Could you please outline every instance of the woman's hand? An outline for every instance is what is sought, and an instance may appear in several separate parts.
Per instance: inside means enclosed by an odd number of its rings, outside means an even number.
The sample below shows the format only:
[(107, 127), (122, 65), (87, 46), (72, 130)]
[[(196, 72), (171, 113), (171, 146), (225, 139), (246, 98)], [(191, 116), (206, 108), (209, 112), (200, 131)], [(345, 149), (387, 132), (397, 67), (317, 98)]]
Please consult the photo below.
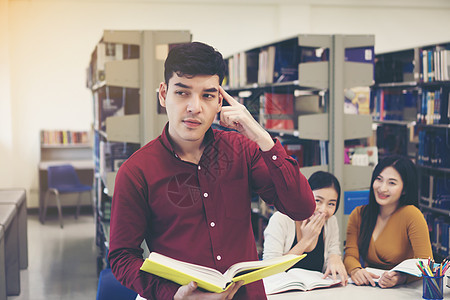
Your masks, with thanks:
[(394, 271), (390, 272), (384, 272), (380, 278), (381, 279), (377, 282), (381, 288), (388, 288), (401, 284), (405, 283), (407, 278), (406, 274)]
[(357, 285), (370, 285), (374, 286), (376, 285), (374, 280), (372, 279), (376, 279), (380, 277), (379, 276), (369, 272), (366, 270), (362, 268), (357, 268), (352, 271), (350, 275), (353, 282)]
[(323, 226), (325, 222), (325, 215), (321, 213), (316, 213), (308, 219), (303, 221), (299, 221), (300, 225), (298, 229), (300, 232), (301, 237), (297, 243), (287, 254), (293, 254), (300, 255), (304, 253), (304, 252), (308, 252), (312, 251), (315, 247), (319, 236)]
[(298, 243), (304, 245), (304, 252), (308, 252), (312, 251), (315, 247), (317, 243), (318, 238), (323, 227), (325, 222), (325, 215), (321, 213), (316, 213), (307, 220), (302, 221), (300, 228), (301, 234), (301, 238)]
[(339, 275), (340, 278), (343, 286), (347, 286), (348, 277), (347, 272), (343, 263), (340, 255), (335, 254), (331, 254), (328, 259), (327, 268), (323, 278), (325, 278), (330, 275), (332, 275), (333, 280), (337, 281), (337, 276), (335, 275)]

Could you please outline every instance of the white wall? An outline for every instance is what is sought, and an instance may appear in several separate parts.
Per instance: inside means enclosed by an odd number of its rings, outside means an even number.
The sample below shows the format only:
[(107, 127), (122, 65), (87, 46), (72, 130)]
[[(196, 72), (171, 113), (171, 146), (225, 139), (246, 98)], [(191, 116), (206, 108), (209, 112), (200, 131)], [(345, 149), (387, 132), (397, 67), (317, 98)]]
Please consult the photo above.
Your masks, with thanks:
[(343, 7), (332, 6), (328, 7), (313, 7), (311, 10), (311, 33), (340, 33), (371, 34), (375, 34), (375, 52), (377, 53), (390, 51), (441, 42), (450, 42), (450, 8), (396, 7), (376, 7), (372, 6), (358, 7)]
[[(131, 1), (107, 0), (87, 1), (67, 0), (63, 1), (51, 0), (0, 0), (0, 187), (20, 186), (26, 188), (29, 193), (29, 206), (37, 207), (37, 166), (39, 159), (39, 129), (58, 129), (89, 130), (92, 122), (92, 101), (90, 92), (85, 87), (85, 71), (92, 51), (105, 29), (186, 29), (192, 31), (194, 40), (204, 41), (216, 47), (226, 56), (235, 52), (300, 33), (341, 33), (376, 34), (376, 51), (383, 51), (450, 40), (450, 5), (435, 5), (442, 0), (428, 1), (418, 8), (380, 6), (378, 0), (352, 1), (356, 3), (377, 3), (377, 6), (331, 6), (332, 1), (311, 1), (322, 5), (312, 5), (307, 1), (279, 1), (282, 5), (275, 1), (249, 1), (245, 4), (230, 3), (226, 1), (197, 1), (191, 4), (187, 1), (180, 0), (182, 4), (167, 3), (160, 1)], [(434, 3), (433, 9), (423, 8), (428, 3)], [(429, 21), (425, 21), (425, 15), (429, 16)]]
[(13, 172), (12, 163), (12, 152), (13, 148), (11, 116), (10, 70), (9, 50), (8, 9), (8, 0), (0, 0), (0, 183), (0, 187), (4, 186), (8, 186), (10, 187), (14, 185), (11, 174)]

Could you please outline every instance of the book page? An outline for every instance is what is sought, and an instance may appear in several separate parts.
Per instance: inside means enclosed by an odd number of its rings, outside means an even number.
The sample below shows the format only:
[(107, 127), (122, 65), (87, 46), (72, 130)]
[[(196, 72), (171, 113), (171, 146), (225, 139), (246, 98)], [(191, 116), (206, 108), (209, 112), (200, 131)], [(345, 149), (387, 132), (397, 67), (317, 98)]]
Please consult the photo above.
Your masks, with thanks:
[[(295, 255), (288, 255), (269, 260), (261, 261), (251, 261), (238, 263), (230, 267), (228, 271), (224, 274), (214, 269), (207, 267), (193, 264), (174, 259), (154, 252), (152, 252), (144, 262), (140, 269), (153, 274), (170, 280), (182, 285), (186, 285), (192, 281), (197, 282), (199, 287), (209, 291), (218, 293), (223, 292), (231, 281), (238, 281), (242, 280), (246, 284), (256, 281), (268, 276), (284, 271), (306, 256), (306, 254), (301, 256)], [(235, 274), (243, 271), (242, 275), (234, 276)], [(249, 268), (252, 271), (248, 272)]]
[[(254, 261), (249, 261), (237, 263), (231, 266), (224, 274), (225, 277), (230, 279), (236, 276), (240, 276), (249, 273), (248, 270), (255, 271), (270, 266), (277, 265), (283, 263), (288, 263), (293, 260), (300, 261), (298, 260), (302, 259), (305, 255), (300, 256), (292, 254), (288, 254), (290, 255), (286, 255), (266, 260)], [(290, 267), (286, 267), (286, 269), (288, 268)]]
[(304, 285), (300, 282), (295, 282), (295, 280), (285, 272), (277, 274), (264, 278), (263, 281), (265, 289), (266, 294), (269, 295), (278, 293), (291, 290), (298, 290), (305, 291), (306, 289)]
[(334, 285), (339, 283), (342, 281), (338, 278), (335, 282), (331, 277), (323, 278), (324, 274), (322, 272), (314, 271), (298, 268), (294, 268), (286, 272), (296, 280), (303, 282), (307, 289), (309, 290), (320, 287), (324, 287)]
[[(381, 277), (384, 272), (396, 271), (401, 272), (418, 277), (419, 277), (423, 276), (420, 270), (417, 266), (417, 262), (421, 261), (425, 264), (427, 264), (427, 259), (407, 259), (397, 265), (393, 268), (389, 270), (380, 269), (376, 268), (368, 267), (364, 268), (369, 272), (372, 273)], [(373, 279), (376, 284), (379, 280), (380, 279)], [(353, 281), (349, 281), (349, 283), (354, 283)]]
[(421, 261), (425, 264), (427, 264), (427, 259), (407, 259), (402, 262), (390, 270), (393, 271), (397, 271), (402, 272), (419, 277), (423, 276), (422, 275), (422, 273), (416, 264), (420, 261)]
[(267, 294), (273, 294), (282, 292), (286, 291), (295, 290), (306, 291), (314, 289), (334, 286), (340, 284), (341, 280), (334, 281), (331, 277), (323, 278), (324, 274), (318, 271), (314, 271), (298, 268), (293, 268), (288, 271), (268, 277), (263, 280)]
[[(373, 278), (373, 281), (377, 283), (379, 280), (379, 279), (383, 273), (389, 271), (389, 270), (380, 269), (369, 267), (364, 268), (369, 272), (379, 276), (379, 278)], [(354, 283), (352, 280), (351, 283)]]

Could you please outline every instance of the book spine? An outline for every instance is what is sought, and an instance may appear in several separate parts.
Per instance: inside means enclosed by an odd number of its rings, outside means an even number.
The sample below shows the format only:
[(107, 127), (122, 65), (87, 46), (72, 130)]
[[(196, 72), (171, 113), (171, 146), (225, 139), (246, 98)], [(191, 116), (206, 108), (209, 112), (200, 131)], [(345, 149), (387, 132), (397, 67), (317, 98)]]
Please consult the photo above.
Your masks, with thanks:
[(428, 55), (427, 50), (422, 50), (422, 74), (423, 82), (428, 82)]
[(433, 66), (434, 68), (433, 56), (433, 52), (434, 51), (430, 50), (427, 52), (428, 56), (428, 82), (430, 82), (434, 81), (434, 71)]

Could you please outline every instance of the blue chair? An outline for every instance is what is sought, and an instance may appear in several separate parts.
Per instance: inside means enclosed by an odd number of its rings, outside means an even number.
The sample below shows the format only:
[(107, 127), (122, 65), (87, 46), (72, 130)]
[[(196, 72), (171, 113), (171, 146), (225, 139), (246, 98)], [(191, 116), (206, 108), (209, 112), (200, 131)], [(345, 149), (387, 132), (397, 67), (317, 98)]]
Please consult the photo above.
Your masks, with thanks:
[(83, 192), (90, 192), (91, 194), (92, 187), (81, 183), (77, 174), (73, 166), (69, 164), (65, 165), (61, 165), (53, 166), (48, 167), (48, 189), (44, 198), (43, 216), (42, 214), (41, 219), (42, 224), (44, 224), (46, 216), (47, 206), (50, 199), (50, 195), (53, 194), (55, 195), (59, 218), (61, 228), (63, 228), (63, 224), (61, 204), (59, 194), (79, 193), (76, 211), (75, 218), (78, 218), (80, 208), (81, 198)]
[(101, 271), (100, 273), (97, 292), (96, 300), (133, 300), (137, 297), (137, 293), (127, 288), (120, 283), (114, 276), (110, 268), (108, 268)]

